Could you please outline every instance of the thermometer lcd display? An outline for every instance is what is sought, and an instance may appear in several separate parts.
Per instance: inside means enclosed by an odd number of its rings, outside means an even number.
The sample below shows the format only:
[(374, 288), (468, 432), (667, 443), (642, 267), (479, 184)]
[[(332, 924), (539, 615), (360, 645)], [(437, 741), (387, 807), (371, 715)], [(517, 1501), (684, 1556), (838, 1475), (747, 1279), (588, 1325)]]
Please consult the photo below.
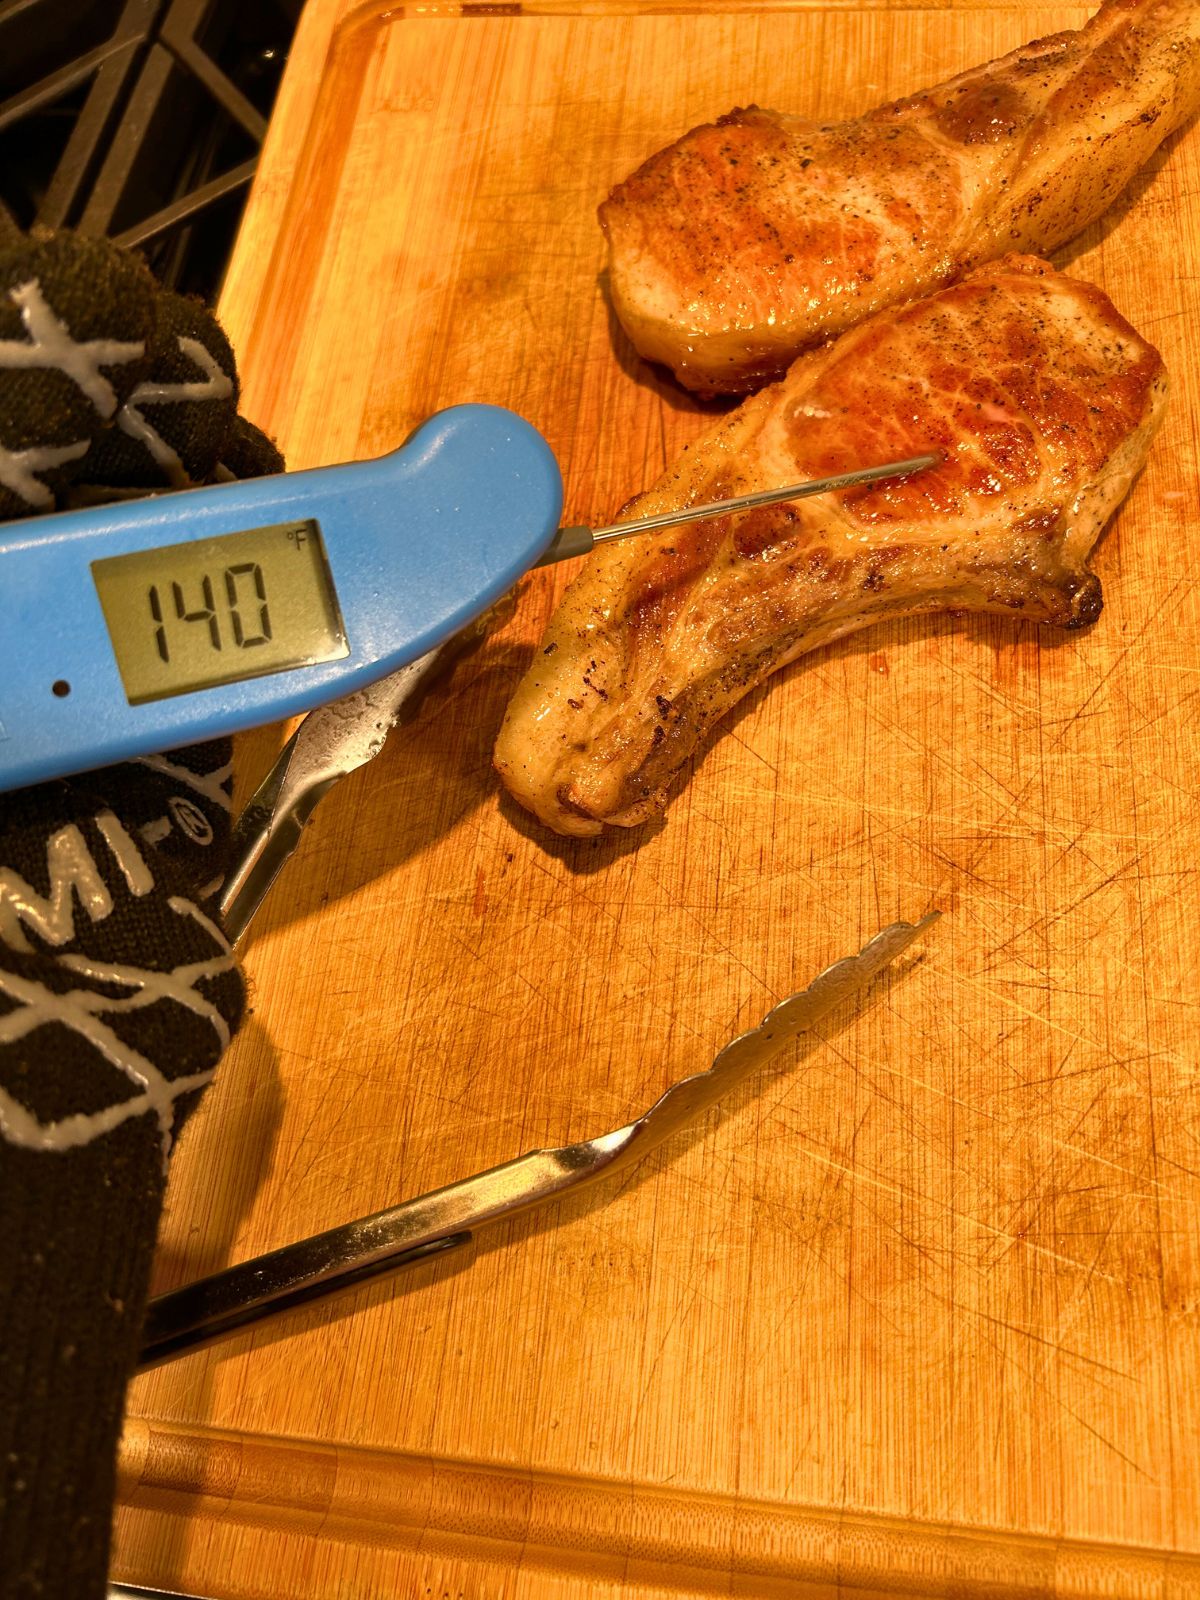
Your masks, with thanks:
[(318, 524), (310, 520), (254, 528), (213, 538), (158, 547), (91, 563), (91, 570), (128, 701), (134, 705), (348, 656), (349, 647)]

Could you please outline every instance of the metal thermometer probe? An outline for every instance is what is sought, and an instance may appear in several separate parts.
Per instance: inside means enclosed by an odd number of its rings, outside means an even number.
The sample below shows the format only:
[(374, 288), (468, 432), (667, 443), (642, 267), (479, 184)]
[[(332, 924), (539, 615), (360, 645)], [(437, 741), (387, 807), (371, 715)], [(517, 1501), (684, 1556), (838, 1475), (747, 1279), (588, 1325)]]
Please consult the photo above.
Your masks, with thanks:
[(589, 553), (598, 544), (680, 524), (836, 491), (891, 478), (900, 478), (935, 465), (942, 459), (936, 452), (826, 477), (725, 499), (612, 524), (595, 530), (584, 525), (561, 528), (537, 565), (542, 566)]

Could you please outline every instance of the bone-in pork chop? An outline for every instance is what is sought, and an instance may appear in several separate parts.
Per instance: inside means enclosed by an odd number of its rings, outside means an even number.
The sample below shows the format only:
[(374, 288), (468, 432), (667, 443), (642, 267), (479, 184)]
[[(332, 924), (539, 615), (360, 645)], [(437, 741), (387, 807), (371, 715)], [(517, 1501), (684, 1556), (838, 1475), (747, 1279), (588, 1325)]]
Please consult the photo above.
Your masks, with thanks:
[(1023, 256), (979, 268), (961, 283), (869, 321), (795, 363), (785, 380), (746, 401), (688, 449), (657, 486), (630, 504), (629, 516), (649, 514), (937, 450), (943, 463), (907, 479), (717, 518), (599, 548), (569, 588), (507, 712), (494, 757), (504, 783), (523, 805), (562, 834), (594, 834), (605, 824), (637, 825), (663, 807), (671, 780), (712, 725), (768, 675), (805, 652), (882, 617), (952, 609), (1001, 612), (1072, 629), (1097, 618), (1101, 586), (1086, 564), (1094, 543), (1146, 456), (1166, 396), (1162, 360), (1097, 289)]
[(1036, 41), (1002, 59), (853, 121), (824, 126), (753, 107), (695, 129), (645, 162), (599, 209), (609, 242), (611, 295), (618, 315), (641, 355), (672, 367), (682, 383), (699, 392), (748, 392), (781, 375), (797, 354), (882, 308), (929, 292), (973, 265), (1019, 250), (1046, 254), (1104, 212), (1165, 137), (1200, 105), (1200, 4), (1195, 0), (1109, 0), (1084, 29)]

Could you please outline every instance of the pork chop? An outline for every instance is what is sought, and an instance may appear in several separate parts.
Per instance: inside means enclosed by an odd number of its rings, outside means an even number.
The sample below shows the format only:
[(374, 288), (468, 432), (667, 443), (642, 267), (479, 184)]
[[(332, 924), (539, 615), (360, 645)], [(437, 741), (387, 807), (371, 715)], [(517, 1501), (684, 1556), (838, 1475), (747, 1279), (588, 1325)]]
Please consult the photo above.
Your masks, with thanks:
[(1166, 136), (1200, 105), (1200, 5), (1194, 0), (1109, 0), (1082, 30), (1057, 34), (857, 120), (823, 125), (751, 106), (695, 129), (648, 160), (599, 207), (608, 242), (611, 294), (617, 314), (641, 355), (670, 366), (683, 384), (700, 393), (746, 392), (782, 375), (797, 354), (882, 308), (929, 292), (974, 265), (1014, 251), (1049, 252), (1104, 213)]
[(1008, 257), (925, 299), (882, 313), (795, 363), (784, 381), (745, 401), (690, 447), (654, 488), (629, 504), (627, 515), (645, 515), (937, 450), (943, 462), (910, 478), (716, 518), (598, 548), (566, 592), (507, 711), (494, 756), (504, 782), (519, 802), (561, 834), (594, 835), (606, 824), (637, 825), (661, 809), (674, 776), (712, 726), (758, 683), (805, 652), (881, 618), (944, 610), (992, 611), (1073, 628), (1092, 622), (1101, 610), (1100, 583), (1087, 564), (1093, 545), (1144, 460), (1165, 401), (1166, 379), (1160, 355), (1119, 315), (1103, 292), (1029, 257)]

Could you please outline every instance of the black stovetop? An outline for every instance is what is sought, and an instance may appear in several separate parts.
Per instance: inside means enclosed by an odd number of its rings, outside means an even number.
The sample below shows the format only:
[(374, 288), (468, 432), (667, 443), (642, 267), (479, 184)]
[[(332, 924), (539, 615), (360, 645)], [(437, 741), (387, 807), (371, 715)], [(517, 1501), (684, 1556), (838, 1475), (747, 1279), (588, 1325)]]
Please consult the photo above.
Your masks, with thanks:
[(0, 0), (0, 199), (21, 226), (69, 227), (139, 247), (160, 280), (181, 291), (216, 298), (303, 0)]

